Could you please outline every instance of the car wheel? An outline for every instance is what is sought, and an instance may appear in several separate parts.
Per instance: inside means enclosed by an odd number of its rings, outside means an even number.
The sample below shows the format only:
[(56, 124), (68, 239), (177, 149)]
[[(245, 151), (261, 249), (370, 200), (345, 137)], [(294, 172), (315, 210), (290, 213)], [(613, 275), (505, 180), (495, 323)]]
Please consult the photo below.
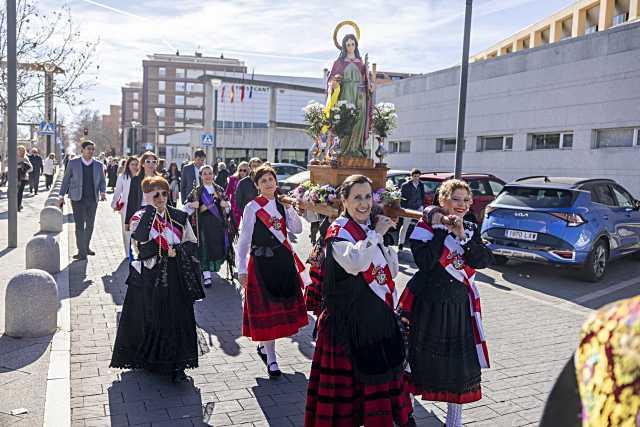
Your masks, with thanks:
[(604, 277), (606, 270), (608, 259), (608, 248), (606, 242), (600, 238), (596, 243), (592, 249), (583, 268), (582, 273), (584, 279), (591, 282), (598, 282)]
[(495, 255), (494, 258), (494, 265), (499, 266), (503, 266), (507, 264), (509, 260), (506, 256), (499, 255)]

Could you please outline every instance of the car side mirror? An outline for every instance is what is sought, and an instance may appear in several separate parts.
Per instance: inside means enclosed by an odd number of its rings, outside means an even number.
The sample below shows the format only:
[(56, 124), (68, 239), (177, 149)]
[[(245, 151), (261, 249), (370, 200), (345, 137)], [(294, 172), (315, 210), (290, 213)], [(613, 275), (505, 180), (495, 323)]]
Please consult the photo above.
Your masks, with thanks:
[(635, 200), (634, 203), (634, 210), (639, 211), (640, 211), (640, 200)]

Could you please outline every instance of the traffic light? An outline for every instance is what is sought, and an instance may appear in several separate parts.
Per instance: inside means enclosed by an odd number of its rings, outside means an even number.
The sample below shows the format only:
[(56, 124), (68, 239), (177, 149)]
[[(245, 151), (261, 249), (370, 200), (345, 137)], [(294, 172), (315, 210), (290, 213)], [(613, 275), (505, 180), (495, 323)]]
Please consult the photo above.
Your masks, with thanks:
[(89, 130), (86, 126), (83, 130), (83, 134), (84, 136), (88, 136), (89, 132)]

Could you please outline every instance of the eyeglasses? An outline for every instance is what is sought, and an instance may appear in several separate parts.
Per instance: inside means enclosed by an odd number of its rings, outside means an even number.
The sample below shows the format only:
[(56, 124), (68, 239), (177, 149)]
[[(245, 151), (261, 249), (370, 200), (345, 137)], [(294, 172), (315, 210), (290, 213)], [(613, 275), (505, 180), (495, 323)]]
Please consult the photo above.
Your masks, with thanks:
[(239, 172), (248, 173), (248, 170), (246, 169), (240, 169)]
[(146, 159), (145, 162), (145, 164), (156, 164), (158, 163), (157, 160), (150, 159)]
[(167, 198), (168, 194), (168, 192), (166, 191), (159, 191), (154, 194), (153, 198), (156, 199), (160, 197)]

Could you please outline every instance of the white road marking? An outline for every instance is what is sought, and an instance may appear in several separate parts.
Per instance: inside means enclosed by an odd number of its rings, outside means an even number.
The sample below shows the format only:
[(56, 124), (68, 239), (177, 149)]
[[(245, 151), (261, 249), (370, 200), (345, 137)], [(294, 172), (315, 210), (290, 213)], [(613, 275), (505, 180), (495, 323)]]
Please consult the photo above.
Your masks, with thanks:
[(640, 291), (640, 282), (637, 277), (615, 284), (611, 285), (605, 288), (587, 294), (577, 298), (573, 300), (576, 304), (581, 304), (624, 289), (628, 287), (634, 286), (638, 286), (638, 290)]

